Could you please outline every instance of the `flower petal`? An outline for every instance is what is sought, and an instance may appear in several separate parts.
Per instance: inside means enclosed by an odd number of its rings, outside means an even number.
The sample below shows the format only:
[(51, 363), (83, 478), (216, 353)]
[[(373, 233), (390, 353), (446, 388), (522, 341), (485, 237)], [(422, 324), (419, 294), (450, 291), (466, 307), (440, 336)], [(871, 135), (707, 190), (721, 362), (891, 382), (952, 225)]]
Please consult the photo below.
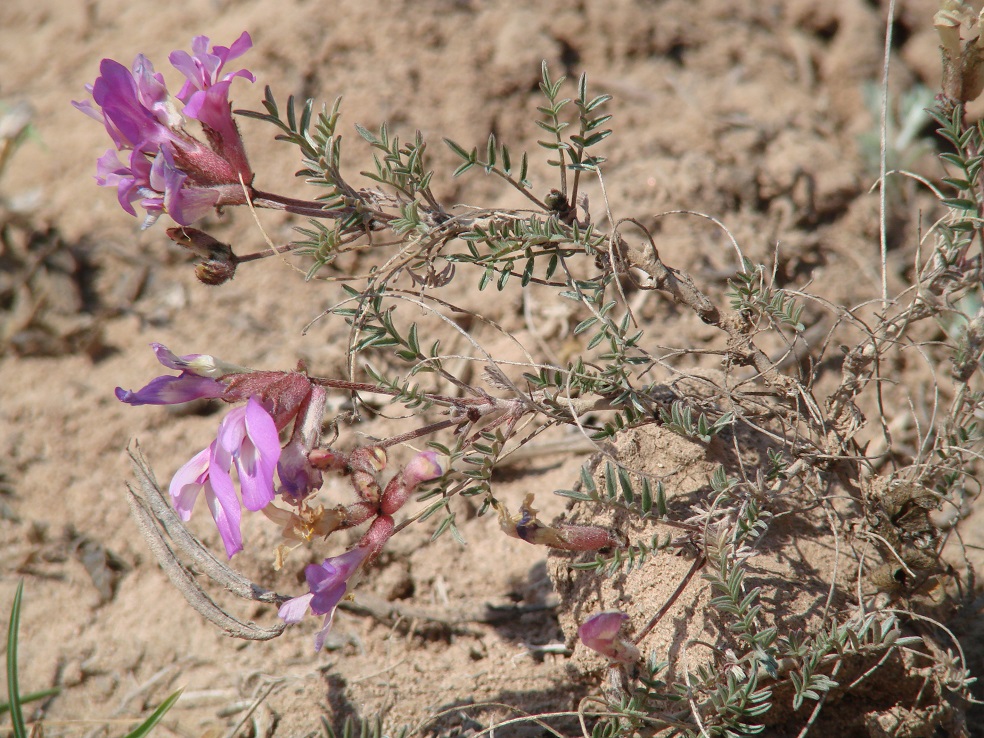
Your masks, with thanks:
[(241, 487), (244, 505), (251, 510), (260, 510), (274, 499), (273, 477), (281, 451), (279, 437), (274, 420), (253, 396), (247, 402), (244, 419), (245, 435), (235, 459)]
[(198, 453), (182, 466), (174, 475), (169, 486), (169, 491), (173, 504), (181, 519), (185, 521), (189, 520), (198, 495), (202, 490), (208, 474), (208, 467), (212, 449), (209, 447)]
[(150, 344), (158, 360), (163, 366), (180, 371), (186, 371), (190, 368), (191, 362), (198, 358), (201, 354), (194, 354), (182, 356), (178, 356), (165, 346), (156, 342)]
[(228, 472), (215, 460), (221, 451), (213, 445), (214, 452), (209, 463), (209, 477), (205, 485), (205, 496), (227, 554), (230, 559), (243, 548), (241, 529), (240, 530), (241, 514), (240, 503)]
[(359, 546), (338, 556), (325, 559), (321, 565), (309, 565), (305, 570), (305, 575), (311, 591), (314, 595), (311, 605), (312, 611), (319, 615), (330, 612), (344, 596), (348, 581), (369, 555), (371, 549)]
[(278, 616), (283, 619), (286, 623), (295, 623), (301, 621), (306, 614), (313, 595), (309, 593), (288, 600), (282, 604), (278, 611)]
[(193, 354), (178, 356), (165, 346), (156, 342), (150, 344), (159, 362), (166, 367), (191, 374), (218, 379), (229, 374), (249, 372), (249, 369), (222, 361), (213, 356), (204, 354)]
[(116, 387), (115, 396), (121, 401), (134, 406), (178, 404), (204, 398), (220, 398), (225, 390), (224, 386), (215, 380), (186, 373), (176, 376), (161, 376), (154, 379), (141, 389), (135, 392)]
[(315, 636), (314, 646), (316, 651), (320, 651), (322, 648), (331, 629), (333, 623), (333, 619), (335, 612), (334, 608), (326, 614), (324, 621), (323, 626)]
[[(245, 418), (246, 408), (242, 405), (229, 411), (221, 421), (218, 429), (216, 439), (219, 447), (226, 452), (230, 463), (239, 450), (246, 435)], [(230, 468), (227, 463), (224, 468)]]
[(342, 581), (323, 591), (313, 594), (310, 604), (312, 612), (318, 615), (327, 614), (331, 613), (345, 595), (347, 590), (347, 583)]

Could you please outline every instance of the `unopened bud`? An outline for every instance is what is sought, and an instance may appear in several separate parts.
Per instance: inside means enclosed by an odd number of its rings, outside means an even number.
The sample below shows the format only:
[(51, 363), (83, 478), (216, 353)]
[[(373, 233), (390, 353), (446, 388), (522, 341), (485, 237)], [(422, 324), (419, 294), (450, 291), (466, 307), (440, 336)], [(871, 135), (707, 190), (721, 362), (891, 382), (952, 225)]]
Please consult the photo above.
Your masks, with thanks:
[(392, 478), (383, 492), (380, 504), (380, 511), (384, 514), (391, 515), (398, 511), (406, 502), (409, 498), (412, 492), (410, 487), (405, 483), (402, 473)]
[(402, 469), (401, 474), (408, 485), (414, 489), (422, 483), (436, 479), (443, 475), (444, 471), (438, 460), (438, 455), (434, 450), (417, 453)]
[(381, 494), (381, 488), (375, 476), (385, 467), (387, 460), (387, 455), (384, 448), (377, 446), (355, 448), (349, 455), (347, 466), (353, 486), (357, 494), (364, 500), (377, 505)]
[(421, 483), (435, 479), (441, 476), (444, 472), (437, 460), (437, 455), (434, 451), (420, 452), (398, 473), (389, 481), (382, 496), (380, 508), (381, 512), (388, 515), (393, 514), (401, 508)]
[(367, 502), (358, 502), (343, 508), (343, 515), (342, 522), (339, 527), (348, 528), (361, 524), (378, 512), (378, 508), (375, 504)]
[(614, 661), (627, 665), (633, 665), (641, 656), (637, 646), (620, 633), (623, 625), (629, 618), (627, 614), (617, 611), (607, 611), (591, 616), (578, 629), (578, 637), (584, 645)]
[(312, 449), (308, 455), (308, 460), (311, 465), (316, 468), (325, 471), (331, 471), (341, 473), (347, 468), (348, 460), (348, 456), (334, 451), (330, 449), (319, 449)]
[(573, 215), (573, 210), (566, 196), (559, 190), (555, 189), (551, 189), (544, 198), (544, 202), (550, 210), (556, 213), (561, 220), (567, 222)]
[(378, 504), (381, 494), (381, 488), (374, 475), (362, 470), (355, 470), (351, 472), (350, 477), (353, 487), (359, 497), (366, 501), (374, 504)]
[(197, 279), (204, 284), (211, 286), (217, 286), (231, 280), (235, 274), (237, 263), (234, 261), (207, 260), (199, 263), (196, 267), (195, 274)]
[(594, 551), (621, 545), (621, 542), (617, 534), (606, 528), (598, 526), (559, 523), (553, 526), (545, 527), (543, 531), (549, 531), (549, 540), (544, 541), (544, 545), (563, 550), (576, 551)]
[(358, 447), (351, 452), (348, 459), (348, 464), (352, 470), (360, 470), (368, 473), (374, 475), (381, 471), (385, 466), (387, 462), (387, 455), (385, 449), (379, 446), (369, 446), (367, 447)]

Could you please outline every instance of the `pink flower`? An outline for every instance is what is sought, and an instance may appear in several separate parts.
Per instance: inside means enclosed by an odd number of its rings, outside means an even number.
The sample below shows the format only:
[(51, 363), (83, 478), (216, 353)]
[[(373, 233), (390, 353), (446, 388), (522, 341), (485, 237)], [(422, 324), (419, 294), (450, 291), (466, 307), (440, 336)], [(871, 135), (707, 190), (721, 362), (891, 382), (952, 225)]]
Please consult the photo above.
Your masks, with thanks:
[(315, 650), (320, 651), (332, 625), (335, 609), (347, 591), (349, 579), (357, 572), (372, 550), (371, 546), (359, 546), (339, 556), (326, 559), (321, 565), (308, 565), (305, 570), (305, 576), (310, 590), (307, 594), (287, 600), (279, 609), (278, 616), (288, 623), (294, 623), (300, 621), (310, 608), (315, 615), (325, 615), (324, 622), (315, 639)]
[(104, 124), (117, 149), (124, 150), (156, 145), (175, 140), (181, 135), (176, 129), (181, 123), (181, 116), (169, 102), (166, 88), (160, 75), (154, 72), (152, 64), (144, 55), (137, 55), (131, 71), (115, 60), (103, 59), (100, 64), (100, 75), (93, 84), (87, 86), (98, 109), (87, 101), (72, 103), (77, 109)]
[(139, 201), (148, 214), (146, 228), (164, 211), (182, 225), (188, 225), (222, 204), (243, 204), (248, 200), (242, 185), (250, 186), (253, 177), (228, 99), (229, 86), (235, 77), (255, 78), (246, 69), (217, 78), (225, 61), (243, 54), (252, 44), (245, 32), (230, 48), (216, 47), (208, 54), (206, 36), (194, 39), (195, 58), (184, 52), (173, 52), (171, 62), (189, 77), (178, 97), (185, 104), (184, 113), (202, 123), (208, 145), (186, 133), (183, 118), (171, 100), (163, 80), (146, 57), (138, 54), (131, 71), (115, 60), (102, 59), (99, 76), (89, 88), (95, 105), (87, 101), (72, 103), (77, 109), (103, 123), (118, 151), (130, 151), (128, 162), (122, 163), (111, 149), (97, 162), (97, 184), (117, 188), (120, 205), (134, 216), (133, 202)]
[(231, 466), (235, 464), (240, 484), (243, 504), (251, 511), (260, 510), (274, 499), (273, 476), (281, 451), (278, 433), (273, 418), (255, 398), (251, 397), (245, 406), (234, 408), (220, 423), (216, 439), (210, 446), (197, 454), (174, 474), (169, 490), (174, 506), (182, 520), (188, 521), (199, 494), (203, 492), (229, 558), (243, 548), (240, 526), (241, 513), (239, 500), (230, 475)]
[(606, 611), (592, 616), (581, 625), (578, 630), (578, 636), (584, 645), (614, 661), (629, 665), (635, 663), (640, 657), (640, 652), (633, 643), (620, 634), (623, 623), (629, 619), (628, 615), (618, 611)]
[(193, 38), (192, 43), (193, 56), (182, 50), (176, 50), (168, 56), (173, 67), (185, 75), (187, 79), (176, 97), (187, 104), (191, 104), (198, 94), (224, 82), (229, 82), (236, 77), (244, 77), (253, 83), (255, 76), (245, 68), (219, 77), (226, 63), (243, 55), (252, 47), (252, 39), (246, 31), (230, 47), (214, 46), (208, 51), (209, 38), (203, 35)]
[(229, 47), (215, 46), (208, 52), (209, 39), (205, 36), (195, 37), (192, 42), (193, 56), (179, 50), (171, 53), (169, 59), (173, 66), (188, 78), (176, 97), (185, 103), (183, 114), (202, 123), (210, 141), (214, 141), (221, 154), (244, 174), (244, 179), (248, 184), (250, 180), (246, 175), (250, 171), (242, 141), (232, 117), (228, 94), (233, 79), (239, 76), (254, 82), (256, 77), (245, 68), (219, 77), (225, 64), (245, 53), (253, 45), (249, 34), (245, 32)]

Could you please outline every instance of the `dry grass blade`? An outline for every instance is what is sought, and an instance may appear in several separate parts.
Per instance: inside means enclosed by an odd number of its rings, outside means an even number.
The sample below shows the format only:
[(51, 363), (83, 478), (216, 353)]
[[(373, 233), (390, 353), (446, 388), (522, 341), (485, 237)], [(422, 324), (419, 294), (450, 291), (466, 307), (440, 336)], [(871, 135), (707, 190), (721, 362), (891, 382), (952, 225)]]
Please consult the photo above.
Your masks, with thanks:
[[(191, 606), (204, 617), (217, 625), (230, 636), (250, 640), (268, 640), (278, 636), (285, 630), (285, 623), (266, 628), (241, 621), (221, 608), (200, 585), (191, 569), (178, 558), (172, 543), (211, 579), (242, 599), (278, 604), (287, 598), (259, 587), (217, 559), (189, 534), (166, 500), (139, 448), (132, 448), (129, 452), (143, 497), (139, 496), (129, 483), (127, 501), (140, 530), (162, 568)], [(170, 540), (165, 539), (165, 532)]]

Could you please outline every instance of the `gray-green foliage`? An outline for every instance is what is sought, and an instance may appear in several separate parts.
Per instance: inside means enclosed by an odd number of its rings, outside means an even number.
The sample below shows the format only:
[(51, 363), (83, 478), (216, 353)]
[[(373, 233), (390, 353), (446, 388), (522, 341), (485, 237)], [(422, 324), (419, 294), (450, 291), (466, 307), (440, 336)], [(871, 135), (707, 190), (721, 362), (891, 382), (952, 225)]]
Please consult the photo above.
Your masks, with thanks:
[[(588, 510), (613, 510), (658, 532), (573, 561), (572, 568), (610, 578), (640, 566), (670, 547), (689, 553), (711, 593), (709, 602), (727, 637), (715, 655), (716, 668), (699, 665), (681, 681), (662, 681), (666, 655), (653, 654), (616, 697), (610, 694), (590, 734), (621, 737), (664, 728), (686, 735), (754, 735), (781, 693), (796, 710), (809, 701), (819, 709), (830, 690), (847, 688), (836, 678), (848, 657), (864, 656), (874, 668), (892, 652), (919, 642), (904, 634), (906, 615), (865, 610), (866, 599), (826, 616), (821, 628), (781, 636), (765, 610), (762, 587), (748, 585), (749, 562), (772, 531), (775, 503), (791, 486), (809, 491), (824, 506), (832, 489), (852, 501), (863, 525), (882, 514), (875, 499), (840, 486), (842, 478), (876, 473), (854, 438), (866, 423), (859, 405), (868, 402), (879, 360), (908, 343), (911, 326), (954, 313), (952, 297), (979, 291), (980, 259), (970, 259), (984, 209), (981, 179), (984, 124), (968, 125), (961, 107), (932, 112), (954, 150), (941, 157), (952, 170), (933, 249), (914, 277), (916, 289), (891, 302), (868, 324), (834, 305), (826, 308), (863, 336), (843, 348), (840, 384), (820, 395), (810, 371), (786, 373), (757, 343), (770, 338), (785, 346), (802, 339), (813, 302), (767, 278), (765, 267), (742, 257), (723, 294), (733, 312), (727, 314), (684, 273), (662, 264), (651, 234), (639, 223), (648, 242), (637, 248), (618, 233), (623, 220), (602, 229), (583, 197), (585, 177), (600, 177), (600, 145), (609, 135), (608, 95), (589, 95), (586, 76), (579, 77), (574, 98), (563, 97), (565, 78), (553, 79), (544, 63), (536, 125), (547, 135), (537, 142), (558, 174), (556, 187), (546, 189), (533, 182), (531, 159), (490, 134), (483, 147), (444, 140), (459, 162), (452, 176), (480, 173), (498, 178), (525, 197), (529, 209), (463, 208), (440, 202), (431, 186), (436, 175), (427, 162), (427, 143), (419, 131), (404, 142), (383, 124), (378, 131), (356, 128), (373, 155), (372, 189), (357, 189), (343, 174), (338, 101), (316, 114), (310, 99), (299, 112), (290, 98), (283, 114), (268, 89), (263, 112), (244, 113), (276, 124), (280, 138), (300, 148), (304, 167), (297, 174), (322, 190), (290, 250), (309, 259), (308, 278), (325, 277), (337, 255), (366, 242), (391, 251), (356, 284), (346, 275), (346, 298), (328, 312), (349, 326), (349, 367), (410, 412), (448, 417), (433, 428), (456, 430), (450, 440), (431, 439), (432, 446), (451, 457), (460, 473), (419, 496), (426, 505), (417, 520), (436, 520), (435, 537), (448, 530), (458, 538), (454, 497), (475, 496), (483, 514), (495, 505), (493, 473), (510, 451), (553, 426), (572, 426), (607, 452), (597, 480), (586, 466), (575, 489), (560, 492)], [(984, 317), (969, 314), (951, 346), (953, 400), (940, 423), (924, 431), (915, 452), (896, 464), (895, 478), (934, 491), (933, 504), (961, 510), (977, 493), (984, 396), (976, 386), (984, 343)], [(717, 469), (707, 481), (706, 504), (678, 510), (668, 503), (663, 481), (627, 467), (603, 444), (651, 423), (703, 444), (739, 444), (751, 436), (770, 442), (761, 468)], [(511, 375), (478, 341), (473, 325), (501, 330), (474, 308), (444, 301), (441, 290), (455, 279), (503, 295), (535, 295), (569, 307), (576, 350), (550, 361), (525, 360)], [(626, 299), (626, 289), (660, 289), (728, 339), (720, 352), (729, 378), (705, 394), (676, 383), (687, 375), (670, 358), (695, 353), (684, 347), (661, 354)], [(874, 522), (861, 533), (877, 546), (917, 547), (934, 561), (946, 540), (937, 530), (906, 531), (892, 540)], [(972, 679), (956, 656), (947, 689), (965, 692)], [(804, 364), (816, 368), (837, 339), (834, 329)], [(484, 368), (485, 389), (458, 368), (461, 359)], [(448, 331), (462, 338), (467, 353), (444, 354)], [(738, 367), (751, 367), (755, 376), (733, 380)], [(658, 370), (670, 375), (667, 384), (655, 379)]]

